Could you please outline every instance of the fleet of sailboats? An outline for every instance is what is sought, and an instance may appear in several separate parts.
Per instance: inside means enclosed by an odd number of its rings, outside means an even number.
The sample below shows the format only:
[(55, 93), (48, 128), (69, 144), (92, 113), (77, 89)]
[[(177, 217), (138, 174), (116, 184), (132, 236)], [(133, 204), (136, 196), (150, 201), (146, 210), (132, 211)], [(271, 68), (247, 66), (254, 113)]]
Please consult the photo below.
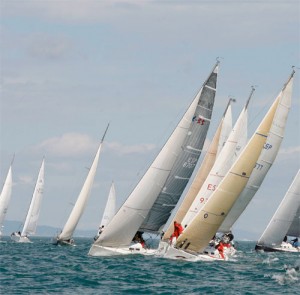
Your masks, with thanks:
[(89, 252), (90, 256), (106, 256), (136, 253), (147, 253), (152, 252), (143, 247), (144, 242), (142, 237), (143, 231), (154, 232), (158, 232), (165, 224), (171, 213), (171, 211), (176, 205), (198, 161), (206, 136), (211, 119), (216, 91), (217, 78), (219, 63), (218, 61), (209, 75), (209, 76), (192, 102), (183, 117), (145, 174), (103, 232), (93, 244)]
[[(276, 158), (283, 140), (288, 116), (291, 106), (294, 70), (283, 87), (250, 139), (247, 139), (248, 113), (249, 103), (255, 90), (253, 86), (246, 103), (232, 128), (232, 98), (228, 103), (209, 147), (193, 179), (191, 179), (202, 152), (212, 118), (218, 79), (219, 61), (217, 61), (207, 78), (170, 136), (145, 173), (120, 208), (116, 211), (116, 195), (114, 182), (112, 182), (99, 228), (87, 255), (94, 256), (108, 256), (133, 254), (156, 255), (164, 258), (197, 261), (227, 260), (236, 252), (231, 243), (234, 225), (259, 189)], [(256, 250), (293, 252), (300, 252), (299, 240), (300, 236), (300, 170), (299, 170), (270, 222), (257, 243)], [(73, 238), (74, 232), (85, 209), (94, 181), (103, 144), (109, 125), (108, 124), (77, 200), (61, 232), (51, 241), (55, 244), (66, 245), (75, 245)], [(44, 188), (44, 172), (45, 160), (43, 159), (31, 201), (22, 230), (11, 235), (12, 240), (23, 243), (31, 242), (28, 237), (35, 234), (40, 211)], [(11, 162), (0, 196), (0, 237), (12, 192), (12, 164)], [(150, 248), (145, 242), (144, 233), (160, 235), (161, 240), (157, 249)], [(179, 224), (180, 232), (175, 235), (173, 229)], [(187, 193), (183, 194), (189, 182)]]
[(45, 160), (43, 159), (39, 172), (31, 201), (23, 227), (22, 231), (20, 232), (16, 232), (12, 233), (11, 238), (13, 240), (17, 242), (24, 243), (29, 243), (31, 242), (29, 238), (30, 235), (34, 235), (36, 232), (37, 224), (40, 212), (42, 197), (43, 197), (44, 185), (44, 168)]
[[(299, 169), (296, 175), (279, 206), (262, 235), (259, 239), (255, 248), (257, 250), (261, 250), (273, 252), (273, 251), (292, 252), (300, 253), (300, 244), (298, 240), (300, 239), (300, 171)], [(289, 236), (290, 241), (287, 240)], [(290, 238), (293, 237), (294, 239)]]

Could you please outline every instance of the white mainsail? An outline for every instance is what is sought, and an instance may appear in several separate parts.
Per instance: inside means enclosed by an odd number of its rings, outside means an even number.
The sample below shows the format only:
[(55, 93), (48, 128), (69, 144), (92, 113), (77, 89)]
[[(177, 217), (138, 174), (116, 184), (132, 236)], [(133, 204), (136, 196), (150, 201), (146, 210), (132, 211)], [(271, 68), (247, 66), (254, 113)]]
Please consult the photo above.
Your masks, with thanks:
[(103, 226), (106, 227), (112, 219), (116, 212), (116, 194), (115, 189), (114, 182), (112, 182), (109, 193), (108, 197), (104, 211), (100, 225), (101, 228)]
[(194, 114), (193, 121), (189, 128), (186, 138), (182, 145), (182, 149), (177, 158), (163, 187), (147, 216), (140, 227), (139, 231), (151, 233), (159, 233), (167, 222), (170, 216), (172, 211), (176, 206), (195, 168), (202, 151), (209, 127), (212, 115), (217, 85), (217, 73), (218, 61), (201, 88), (197, 107)]
[(99, 159), (101, 150), (105, 136), (109, 126), (108, 124), (99, 146), (91, 167), (86, 178), (82, 188), (74, 206), (64, 227), (62, 231), (57, 238), (57, 242), (69, 241), (72, 237), (76, 227), (83, 213), (87, 203), (93, 183), (94, 179), (97, 169)]
[(12, 188), (12, 164), (11, 164), (8, 171), (2, 190), (0, 197), (0, 237), (2, 234), (2, 230), (3, 224), (8, 208), (11, 196)]
[(279, 98), (277, 98), (242, 152), (204, 206), (202, 208), (179, 237), (176, 243), (176, 247), (185, 250), (192, 251), (197, 253), (201, 252), (205, 249), (216, 232), (236, 200), (246, 185), (261, 152), (264, 147), (268, 133), (269, 133), (274, 116), (276, 110), (279, 102)]
[(268, 247), (272, 248), (280, 246), (285, 236), (285, 235), (289, 235), (300, 238), (300, 217), (299, 213), (300, 205), (300, 171), (299, 169), (294, 179), (286, 193), (284, 197), (276, 211), (262, 235), (259, 239), (257, 245), (261, 247)]
[(283, 140), (287, 119), (291, 105), (292, 94), (293, 78), (295, 72), (293, 71), (287, 82), (279, 94), (280, 100), (279, 105), (275, 114), (271, 129), (267, 139), (267, 143), (260, 156), (250, 177), (249, 181), (225, 219), (218, 231), (225, 233), (230, 231), (236, 221), (243, 212), (256, 193), (276, 158), (282, 141)]
[(232, 129), (232, 110), (231, 105), (232, 99), (230, 99), (216, 131), (203, 160), (191, 185), (183, 200), (178, 209), (175, 215), (169, 224), (168, 228), (165, 231), (164, 235), (162, 239), (164, 240), (169, 239), (173, 231), (173, 227), (174, 221), (181, 223), (183, 219), (191, 205), (213, 166), (218, 155), (218, 151), (223, 147)]
[[(155, 159), (135, 188), (109, 224), (92, 246), (89, 252), (90, 255), (97, 255), (98, 247), (112, 247), (116, 248), (129, 246), (134, 236), (144, 221), (164, 186), (169, 175), (178, 157), (182, 151), (182, 147), (188, 135), (191, 124), (201, 123), (202, 118), (198, 118), (194, 119), (195, 113), (200, 102), (199, 101), (202, 91), (200, 90), (192, 102), (185, 114)], [(218, 63), (213, 71), (217, 74), (218, 70)]]
[(43, 195), (44, 187), (44, 168), (45, 160), (43, 159), (39, 172), (37, 180), (33, 194), (28, 212), (25, 221), (21, 234), (21, 238), (24, 237), (35, 234), (40, 211), (41, 203)]
[(189, 209), (182, 221), (182, 225), (186, 227), (202, 208), (209, 199), (212, 194), (216, 189), (232, 165), (237, 156), (241, 151), (246, 144), (247, 138), (247, 131), (248, 105), (254, 91), (253, 87), (251, 93), (232, 130), (225, 144), (207, 177)]

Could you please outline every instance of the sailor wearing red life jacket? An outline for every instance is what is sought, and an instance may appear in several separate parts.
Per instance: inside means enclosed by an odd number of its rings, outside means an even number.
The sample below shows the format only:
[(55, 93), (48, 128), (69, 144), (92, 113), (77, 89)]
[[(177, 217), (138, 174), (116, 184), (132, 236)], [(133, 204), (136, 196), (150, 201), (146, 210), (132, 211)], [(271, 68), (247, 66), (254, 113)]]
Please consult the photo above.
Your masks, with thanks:
[(178, 224), (175, 220), (174, 222), (174, 231), (170, 238), (170, 242), (174, 241), (173, 240), (174, 237), (176, 240), (183, 231), (183, 228), (179, 222)]

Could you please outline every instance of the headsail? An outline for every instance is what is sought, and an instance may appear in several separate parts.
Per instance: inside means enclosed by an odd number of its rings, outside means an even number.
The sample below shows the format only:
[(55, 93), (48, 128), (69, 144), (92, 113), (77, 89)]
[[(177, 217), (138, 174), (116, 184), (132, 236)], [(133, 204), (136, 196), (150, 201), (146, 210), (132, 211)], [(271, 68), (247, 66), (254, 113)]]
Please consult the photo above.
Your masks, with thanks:
[(287, 119), (291, 105), (292, 91), (294, 70), (278, 96), (280, 99), (279, 105), (276, 111), (269, 135), (268, 134), (266, 148), (264, 148), (257, 162), (246, 186), (225, 219), (218, 231), (226, 233), (232, 229), (232, 227), (236, 221), (243, 212), (256, 193), (276, 158), (282, 141), (283, 140)]
[(3, 223), (7, 212), (11, 196), (12, 188), (12, 164), (11, 164), (8, 171), (2, 190), (0, 197), (0, 237), (2, 233), (2, 231)]
[(93, 183), (94, 179), (97, 169), (99, 159), (101, 150), (105, 136), (109, 126), (108, 124), (99, 146), (91, 167), (81, 190), (76, 202), (66, 223), (62, 231), (57, 238), (58, 241), (67, 241), (71, 239), (78, 223), (83, 213), (87, 203)]
[(267, 227), (258, 241), (257, 245), (264, 246), (273, 247), (280, 246), (286, 234), (287, 235), (291, 235), (300, 238), (300, 178), (300, 171), (299, 169), (293, 181), (280, 204), (278, 208), (270, 221)]
[(39, 172), (37, 180), (33, 194), (28, 212), (25, 221), (21, 234), (21, 237), (26, 237), (27, 235), (31, 235), (35, 234), (37, 226), (38, 219), (40, 211), (41, 203), (43, 195), (44, 187), (44, 168), (45, 160), (43, 159)]
[(112, 182), (109, 193), (108, 197), (104, 211), (102, 219), (100, 225), (106, 227), (112, 219), (116, 212), (116, 196), (114, 182)]
[(212, 140), (199, 169), (189, 189), (175, 215), (169, 225), (163, 236), (163, 240), (169, 239), (173, 231), (173, 227), (174, 221), (181, 223), (196, 196), (204, 182), (206, 178), (214, 164), (217, 157), (217, 153), (220, 148), (224, 145), (227, 139), (232, 128), (232, 121), (231, 98), (228, 103), (222, 118)]
[[(186, 139), (191, 124), (201, 123), (202, 118), (193, 119), (199, 103), (200, 95), (201, 97), (201, 89), (192, 102), (185, 114), (153, 162), (135, 188), (121, 207), (105, 230), (94, 244), (100, 246), (117, 247), (128, 246), (144, 221), (162, 190), (178, 157), (182, 151), (182, 146)], [(217, 74), (218, 64), (215, 69), (215, 73)]]
[(265, 144), (267, 136), (270, 130), (273, 119), (279, 102), (279, 98), (277, 98), (253, 135), (245, 147), (236, 161), (232, 166), (214, 192), (198, 214), (195, 217), (177, 240), (176, 247), (196, 252), (201, 252), (206, 248), (209, 242), (216, 232), (236, 200), (246, 185), (258, 158)]
[(177, 204), (192, 174), (201, 154), (211, 120), (215, 97), (217, 84), (217, 71), (218, 63), (217, 63), (200, 90), (198, 104), (193, 118), (193, 122), (190, 126), (185, 140), (182, 146), (182, 150), (178, 156), (164, 185), (156, 200), (139, 230), (147, 232), (158, 233), (163, 226), (165, 225), (171, 214), (171, 212)]

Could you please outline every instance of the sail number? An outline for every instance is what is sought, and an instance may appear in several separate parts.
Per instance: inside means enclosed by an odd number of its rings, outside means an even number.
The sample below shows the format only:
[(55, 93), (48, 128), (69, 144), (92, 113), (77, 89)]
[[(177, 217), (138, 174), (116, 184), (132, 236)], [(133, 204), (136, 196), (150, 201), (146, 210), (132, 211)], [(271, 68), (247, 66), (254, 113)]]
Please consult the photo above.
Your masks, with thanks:
[(264, 165), (257, 163), (256, 163), (254, 168), (258, 170), (261, 170), (264, 166)]
[(197, 162), (197, 158), (193, 157), (189, 157), (187, 160), (187, 161), (184, 162), (183, 165), (184, 168), (190, 168), (188, 169), (194, 168)]
[(192, 122), (196, 122), (197, 124), (204, 125), (205, 121), (205, 119), (203, 118), (199, 118), (201, 117), (197, 118), (195, 115), (192, 120)]
[(207, 189), (208, 190), (215, 191), (217, 186), (217, 185), (212, 184), (208, 184)]
[(264, 149), (268, 150), (272, 148), (272, 145), (268, 143), (265, 143), (264, 145)]

